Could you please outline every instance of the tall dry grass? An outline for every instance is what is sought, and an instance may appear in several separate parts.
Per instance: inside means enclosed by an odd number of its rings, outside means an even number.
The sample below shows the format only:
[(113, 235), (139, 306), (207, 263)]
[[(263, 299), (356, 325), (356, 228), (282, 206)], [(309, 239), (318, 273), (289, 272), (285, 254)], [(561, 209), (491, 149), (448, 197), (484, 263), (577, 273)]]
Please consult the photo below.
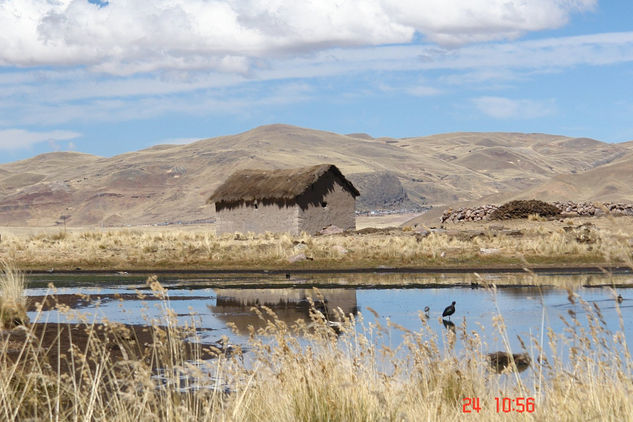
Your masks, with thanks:
[(496, 231), (485, 228), (477, 231), (438, 231), (423, 237), (410, 230), (385, 233), (321, 236), (277, 234), (269, 233), (256, 235), (252, 233), (216, 235), (209, 231), (182, 231), (167, 229), (163, 232), (137, 230), (79, 231), (25, 235), (4, 234), (0, 249), (0, 257), (14, 260), (21, 268), (45, 270), (103, 269), (226, 268), (337, 268), (386, 266), (409, 267), (435, 266), (440, 267), (468, 267), (546, 265), (623, 265), (632, 264), (633, 249), (632, 234), (620, 230), (621, 226), (597, 227), (572, 227), (569, 231), (562, 222), (559, 227), (534, 222), (524, 227), (518, 236), (506, 231)]
[[(190, 338), (196, 339), (195, 326), (178, 327), (169, 306), (168, 292), (153, 279), (149, 284), (162, 303), (166, 314), (160, 327), (154, 320), (153, 341), (147, 352), (138, 351), (123, 327), (109, 323), (106, 335), (88, 326), (88, 347), (84, 350), (72, 348), (62, 353), (71, 371), (63, 372), (56, 363), (47, 361), (38, 338), (25, 342), (14, 360), (9, 359), (7, 340), (0, 347), (0, 414), (4, 420), (193, 421), (372, 421), (463, 420), (507, 421), (509, 417), (530, 420), (628, 420), (633, 414), (633, 363), (622, 331), (609, 331), (599, 308), (583, 302), (586, 317), (569, 316), (565, 333), (555, 333), (543, 326), (545, 335), (523, 340), (524, 351), (532, 356), (532, 367), (521, 375), (509, 371), (501, 375), (490, 369), (485, 340), (464, 321), (454, 329), (439, 334), (432, 330), (426, 317), (421, 313), (419, 329), (412, 332), (385, 319), (365, 320), (364, 314), (340, 315), (336, 333), (323, 314), (313, 307), (309, 320), (287, 324), (265, 307), (255, 308), (266, 326), (250, 330), (246, 353), (236, 347), (216, 349), (216, 359), (201, 361), (201, 347), (188, 354)], [(535, 401), (534, 412), (496, 412), (496, 398), (529, 397)], [(463, 410), (464, 398), (478, 398), (482, 410), (466, 415)], [(403, 343), (392, 345), (387, 341), (395, 331), (402, 335)], [(500, 335), (508, 339), (501, 315), (495, 321)], [(126, 351), (116, 358), (114, 350)], [(572, 294), (570, 300), (581, 301)]]
[(0, 264), (0, 322), (1, 326), (6, 328), (20, 325), (28, 320), (26, 313), (26, 298), (24, 294), (26, 282), (24, 274), (12, 263), (3, 260)]

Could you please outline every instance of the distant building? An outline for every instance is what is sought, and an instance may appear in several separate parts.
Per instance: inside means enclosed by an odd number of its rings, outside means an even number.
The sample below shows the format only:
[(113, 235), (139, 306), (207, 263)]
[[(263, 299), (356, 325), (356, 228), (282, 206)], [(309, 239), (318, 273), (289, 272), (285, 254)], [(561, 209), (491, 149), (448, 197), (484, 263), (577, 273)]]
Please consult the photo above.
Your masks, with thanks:
[(324, 164), (304, 168), (275, 170), (242, 170), (231, 175), (209, 198), (209, 202), (216, 204), (216, 233), (239, 232), (289, 232), (295, 234), (303, 231), (313, 234), (330, 225), (334, 225), (343, 229), (355, 229), (355, 199), (360, 193), (342, 174), (335, 165)]

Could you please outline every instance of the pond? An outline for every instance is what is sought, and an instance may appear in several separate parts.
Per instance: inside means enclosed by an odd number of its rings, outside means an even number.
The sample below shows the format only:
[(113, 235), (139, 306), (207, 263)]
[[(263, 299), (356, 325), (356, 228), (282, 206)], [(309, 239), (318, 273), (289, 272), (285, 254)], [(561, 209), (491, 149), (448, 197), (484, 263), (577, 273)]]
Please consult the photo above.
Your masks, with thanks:
[[(495, 317), (502, 316), (507, 330), (507, 340), (513, 351), (521, 352), (520, 338), (529, 345), (531, 337), (540, 341), (547, 329), (562, 334), (574, 315), (582, 328), (587, 326), (587, 312), (593, 314), (599, 309), (607, 329), (614, 332), (622, 330), (627, 340), (633, 339), (633, 279), (631, 273), (605, 274), (389, 274), (322, 274), (282, 275), (162, 276), (161, 281), (168, 290), (169, 304), (154, 299), (141, 277), (125, 275), (56, 276), (30, 276), (27, 294), (36, 302), (42, 302), (44, 296), (55, 294), (58, 300), (80, 314), (62, 313), (49, 307), (39, 313), (31, 309), (28, 316), (41, 322), (79, 322), (83, 319), (99, 322), (103, 319), (126, 324), (145, 324), (153, 320), (165, 322), (165, 305), (172, 309), (181, 325), (194, 322), (203, 342), (215, 342), (224, 335), (229, 337), (232, 343), (246, 344), (246, 337), (234, 334), (228, 325), (235, 325), (241, 333), (247, 333), (249, 324), (260, 328), (264, 323), (251, 309), (262, 304), (272, 309), (280, 319), (290, 324), (299, 319), (309, 320), (310, 298), (316, 301), (318, 308), (331, 318), (335, 318), (333, 309), (339, 308), (347, 315), (363, 315), (363, 328), (378, 323), (384, 326), (390, 321), (408, 330), (418, 331), (426, 324), (445, 343), (446, 331), (465, 324), (468, 332), (478, 331), (488, 352), (506, 349), (503, 338), (494, 324)], [(399, 346), (404, 331), (394, 328), (377, 340), (390, 347)], [(441, 319), (442, 312), (452, 301), (456, 301), (456, 311), (449, 321)], [(62, 287), (45, 287), (49, 282)], [(429, 306), (428, 318), (422, 310)], [(459, 339), (454, 347), (462, 348)]]

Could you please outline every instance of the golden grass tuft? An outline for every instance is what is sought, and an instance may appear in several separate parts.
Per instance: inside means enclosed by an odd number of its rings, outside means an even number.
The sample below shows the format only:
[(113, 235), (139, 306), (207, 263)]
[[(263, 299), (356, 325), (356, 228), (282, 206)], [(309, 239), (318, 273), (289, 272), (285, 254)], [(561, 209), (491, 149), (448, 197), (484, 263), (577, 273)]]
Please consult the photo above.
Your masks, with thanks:
[(0, 323), (3, 328), (9, 328), (29, 322), (26, 313), (26, 299), (24, 292), (26, 283), (24, 274), (20, 271), (11, 263), (4, 261), (0, 263), (1, 270), (0, 277)]

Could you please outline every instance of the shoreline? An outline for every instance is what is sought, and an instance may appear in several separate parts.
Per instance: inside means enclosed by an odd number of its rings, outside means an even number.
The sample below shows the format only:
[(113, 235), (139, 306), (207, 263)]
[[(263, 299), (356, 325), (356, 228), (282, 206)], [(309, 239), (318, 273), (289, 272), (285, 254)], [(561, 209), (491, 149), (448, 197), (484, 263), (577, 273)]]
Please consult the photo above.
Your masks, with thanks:
[(155, 271), (135, 270), (128, 272), (95, 270), (70, 272), (25, 272), (29, 288), (45, 287), (52, 283), (56, 288), (88, 286), (143, 285), (148, 277), (155, 276), (170, 289), (174, 288), (261, 289), (353, 289), (357, 290), (374, 289), (422, 289), (447, 288), (486, 289), (493, 285), (497, 288), (538, 288), (542, 287), (575, 288), (579, 287), (590, 288), (610, 287), (615, 288), (633, 288), (633, 283), (626, 278), (633, 273), (630, 267), (575, 267), (502, 268), (357, 268), (338, 271), (329, 269), (309, 270), (255, 270), (251, 269), (202, 271), (198, 270), (165, 270)]
[(440, 274), (444, 273), (457, 274), (477, 273), (482, 274), (517, 274), (532, 273), (541, 274), (545, 273), (576, 274), (622, 274), (633, 273), (633, 269), (628, 266), (590, 265), (585, 266), (581, 265), (565, 266), (557, 265), (553, 266), (517, 266), (489, 267), (387, 267), (381, 268), (369, 267), (347, 268), (298, 268), (258, 269), (246, 268), (224, 269), (135, 269), (115, 268), (48, 271), (36, 270), (25, 270), (25, 275), (118, 275), (122, 276), (129, 275), (176, 275), (180, 274), (189, 275), (223, 275), (238, 274), (261, 275), (310, 274), (355, 274), (378, 273), (407, 274)]

